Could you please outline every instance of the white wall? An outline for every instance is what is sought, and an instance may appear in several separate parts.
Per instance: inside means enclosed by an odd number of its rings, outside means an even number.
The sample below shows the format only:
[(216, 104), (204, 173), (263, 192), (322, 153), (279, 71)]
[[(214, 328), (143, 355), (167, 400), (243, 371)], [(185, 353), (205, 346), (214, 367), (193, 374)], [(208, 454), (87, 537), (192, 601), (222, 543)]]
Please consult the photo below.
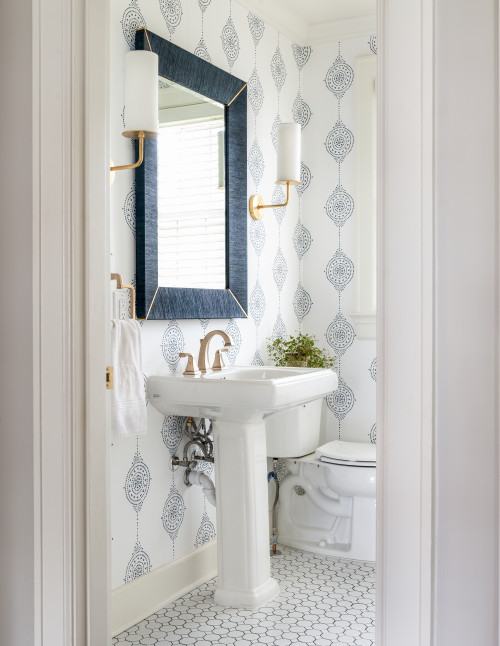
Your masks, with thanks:
[[(2, 448), (0, 452), (0, 569), (3, 575), (0, 590), (0, 620), (2, 641), (13, 645), (34, 643), (35, 625), (34, 607), (35, 591), (34, 551), (35, 547), (34, 463), (33, 352), (33, 190), (32, 162), (34, 155), (32, 121), (32, 3), (25, 0), (3, 6), (4, 19), (10, 26), (1, 39), (0, 50), (0, 77), (3, 90), (0, 105), (1, 122), (8, 125), (3, 135), (5, 159), (0, 176), (0, 192), (2, 199), (0, 246), (0, 268), (4, 289), (0, 322), (0, 430)], [(12, 52), (16, 52), (15, 65), (12, 64)]]

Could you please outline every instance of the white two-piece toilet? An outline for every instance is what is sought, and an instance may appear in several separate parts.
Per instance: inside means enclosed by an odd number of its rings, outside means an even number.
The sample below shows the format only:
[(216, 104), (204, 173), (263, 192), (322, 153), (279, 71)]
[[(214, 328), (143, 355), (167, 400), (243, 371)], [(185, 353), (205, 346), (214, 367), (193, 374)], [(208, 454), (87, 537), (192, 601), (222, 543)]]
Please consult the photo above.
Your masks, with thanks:
[(284, 458), (289, 474), (281, 480), (278, 513), (279, 542), (284, 545), (318, 553), (366, 561), (375, 561), (376, 533), (376, 450), (374, 444), (336, 441), (319, 446), (320, 439), (322, 399), (272, 415), (266, 419), (267, 453), (269, 457)]

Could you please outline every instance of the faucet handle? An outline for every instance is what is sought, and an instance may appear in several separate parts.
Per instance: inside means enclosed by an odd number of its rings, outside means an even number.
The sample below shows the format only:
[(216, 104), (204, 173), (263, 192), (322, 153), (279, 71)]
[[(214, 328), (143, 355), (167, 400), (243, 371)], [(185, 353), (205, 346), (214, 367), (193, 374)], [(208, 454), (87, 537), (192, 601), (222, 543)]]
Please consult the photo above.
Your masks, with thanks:
[(192, 354), (188, 353), (179, 353), (179, 357), (182, 358), (187, 357), (188, 359), (185, 371), (183, 373), (184, 375), (193, 376), (201, 374), (195, 361)]
[(212, 366), (212, 370), (217, 371), (222, 370), (227, 368), (225, 365), (222, 355), (223, 352), (228, 352), (228, 347), (224, 347), (219, 349), (215, 352), (215, 356), (214, 361)]

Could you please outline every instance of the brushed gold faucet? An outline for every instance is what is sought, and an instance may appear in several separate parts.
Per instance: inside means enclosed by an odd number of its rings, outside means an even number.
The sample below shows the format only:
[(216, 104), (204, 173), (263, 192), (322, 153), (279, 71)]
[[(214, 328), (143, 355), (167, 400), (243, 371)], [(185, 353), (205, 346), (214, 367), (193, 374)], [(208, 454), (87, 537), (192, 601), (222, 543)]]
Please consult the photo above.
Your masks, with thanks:
[[(198, 367), (201, 372), (209, 372), (211, 369), (207, 367), (208, 359), (208, 349), (211, 339), (215, 336), (221, 336), (225, 343), (224, 346), (225, 348), (233, 345), (232, 341), (228, 334), (221, 330), (214, 330), (207, 334), (204, 339), (200, 339), (200, 349), (198, 361)], [(220, 370), (224, 368), (224, 364), (219, 361), (218, 362), (214, 361), (213, 370)], [(221, 358), (219, 352), (219, 358)]]

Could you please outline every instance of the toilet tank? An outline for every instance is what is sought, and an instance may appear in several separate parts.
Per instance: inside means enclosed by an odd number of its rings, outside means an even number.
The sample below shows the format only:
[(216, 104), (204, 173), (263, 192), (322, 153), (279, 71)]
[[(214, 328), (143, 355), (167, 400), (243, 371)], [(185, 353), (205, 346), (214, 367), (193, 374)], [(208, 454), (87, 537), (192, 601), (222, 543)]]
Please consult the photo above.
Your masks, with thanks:
[(266, 419), (266, 440), (268, 457), (285, 458), (300, 457), (315, 451), (320, 444), (320, 430), (321, 414), (323, 398), (269, 415)]

